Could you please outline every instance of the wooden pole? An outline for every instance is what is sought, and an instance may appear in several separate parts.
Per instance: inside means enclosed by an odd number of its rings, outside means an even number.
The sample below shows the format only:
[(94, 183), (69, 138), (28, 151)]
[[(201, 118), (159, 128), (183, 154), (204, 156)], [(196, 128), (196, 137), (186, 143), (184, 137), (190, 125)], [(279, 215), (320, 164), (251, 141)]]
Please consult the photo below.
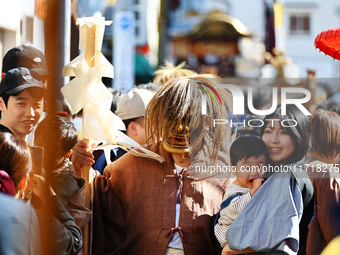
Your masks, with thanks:
[[(87, 35), (86, 45), (85, 52), (85, 59), (87, 63), (90, 68), (95, 66), (97, 62), (97, 57), (95, 44), (96, 40), (95, 36), (96, 34), (96, 25), (94, 25), (90, 28), (86, 27)], [(81, 177), (85, 179), (86, 183), (85, 190), (85, 197), (86, 195), (85, 206), (92, 211), (93, 209), (92, 203), (93, 199), (93, 189), (92, 180), (90, 180), (90, 166), (83, 165), (81, 173)], [(83, 233), (83, 249), (84, 255), (92, 255), (92, 224), (93, 222), (91, 218), (88, 224), (84, 226)], [(86, 107), (83, 110), (83, 123), (82, 127), (84, 128), (86, 113)], [(89, 143), (89, 139), (82, 139), (86, 142)]]
[[(48, 115), (51, 115), (56, 112), (56, 100), (59, 89), (56, 78), (61, 73), (58, 65), (59, 61), (59, 57), (61, 50), (58, 43), (62, 36), (61, 27), (60, 29), (61, 6), (58, 0), (47, 0), (47, 12), (45, 24), (45, 49), (47, 62), (49, 70), (49, 75), (47, 78), (47, 90), (45, 103), (47, 103), (44, 107)], [(42, 214), (42, 220), (41, 224), (43, 229), (42, 242), (43, 254), (52, 254), (53, 244), (52, 234), (54, 231), (50, 223), (50, 217), (46, 214)], [(51, 183), (51, 176), (50, 175), (55, 154), (55, 139), (52, 138), (47, 141), (47, 148), (45, 148), (45, 156), (47, 163), (45, 166), (45, 176), (47, 184)], [(48, 122), (48, 127), (46, 131), (47, 137), (55, 137), (51, 134), (56, 131), (51, 122)], [(46, 203), (43, 205), (47, 207), (40, 209), (49, 211), (53, 208), (50, 199), (45, 199)], [(46, 189), (45, 194), (48, 194)]]

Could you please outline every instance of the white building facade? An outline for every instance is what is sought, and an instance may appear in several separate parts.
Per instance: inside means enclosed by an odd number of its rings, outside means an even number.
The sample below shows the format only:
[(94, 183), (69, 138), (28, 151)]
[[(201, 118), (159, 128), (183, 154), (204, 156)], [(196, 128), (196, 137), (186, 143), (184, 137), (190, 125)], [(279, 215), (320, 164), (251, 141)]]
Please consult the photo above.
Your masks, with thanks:
[[(283, 6), (283, 26), (281, 35), (276, 37), (276, 44), (288, 57), (292, 58), (293, 62), (300, 68), (300, 77), (306, 77), (308, 70), (314, 70), (317, 78), (340, 78), (340, 61), (333, 61), (331, 57), (319, 52), (314, 46), (314, 41), (317, 35), (323, 31), (340, 26), (340, 2), (336, 0), (326, 0), (322, 1), (314, 0), (281, 0), (280, 2)], [(263, 39), (265, 31), (264, 32), (265, 23), (263, 0), (229, 0), (229, 9), (230, 15), (234, 16), (242, 21), (246, 25), (250, 32), (258, 36)], [(274, 2), (268, 1), (269, 5)]]

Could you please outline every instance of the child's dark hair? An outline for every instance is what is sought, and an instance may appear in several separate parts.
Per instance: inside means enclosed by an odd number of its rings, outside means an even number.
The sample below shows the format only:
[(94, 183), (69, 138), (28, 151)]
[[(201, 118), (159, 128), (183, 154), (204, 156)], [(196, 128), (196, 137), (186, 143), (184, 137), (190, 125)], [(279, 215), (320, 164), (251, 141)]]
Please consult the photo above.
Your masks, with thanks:
[(42, 135), (47, 132), (44, 131), (48, 128), (48, 123), (50, 122), (53, 128), (53, 132), (55, 140), (58, 144), (62, 150), (63, 153), (67, 153), (69, 151), (74, 147), (77, 142), (78, 138), (77, 135), (77, 131), (73, 123), (67, 118), (57, 115), (53, 115), (51, 116), (47, 116), (38, 126), (36, 130), (36, 133), (42, 134)]
[(249, 135), (245, 135), (247, 136), (242, 136), (236, 139), (232, 144), (230, 150), (230, 156), (231, 164), (235, 167), (238, 161), (243, 159), (247, 159), (254, 156), (257, 157), (262, 156), (260, 155), (265, 155), (267, 161), (267, 165), (269, 163), (270, 159), (267, 148), (264, 142), (259, 138), (255, 136)]

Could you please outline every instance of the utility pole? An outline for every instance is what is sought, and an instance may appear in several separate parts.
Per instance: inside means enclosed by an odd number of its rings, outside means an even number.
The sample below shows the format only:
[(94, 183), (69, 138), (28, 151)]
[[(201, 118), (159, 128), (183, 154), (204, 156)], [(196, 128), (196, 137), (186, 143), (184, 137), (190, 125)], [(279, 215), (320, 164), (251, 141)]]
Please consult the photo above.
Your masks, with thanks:
[(125, 93), (134, 87), (135, 67), (135, 18), (133, 10), (132, 12), (133, 0), (118, 0), (116, 6), (113, 23), (113, 34), (114, 38), (113, 51), (114, 75), (113, 84), (113, 88)]
[(167, 35), (168, 22), (169, 6), (169, 1), (167, 0), (161, 0), (160, 11), (160, 16), (159, 25), (160, 23), (159, 32), (159, 47), (158, 62), (158, 66), (164, 65), (163, 64), (166, 57), (166, 53)]

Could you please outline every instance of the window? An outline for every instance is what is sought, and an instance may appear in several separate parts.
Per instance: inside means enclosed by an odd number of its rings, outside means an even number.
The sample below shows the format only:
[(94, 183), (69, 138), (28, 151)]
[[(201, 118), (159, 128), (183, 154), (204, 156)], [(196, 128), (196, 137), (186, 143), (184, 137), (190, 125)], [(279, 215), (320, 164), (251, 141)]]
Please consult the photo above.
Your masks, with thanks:
[(136, 33), (135, 41), (136, 45), (140, 46), (141, 45), (145, 45), (146, 43), (146, 12), (147, 0), (134, 0), (134, 5), (132, 8), (134, 12), (135, 20), (135, 35)]
[(25, 16), (24, 15), (20, 22), (20, 26), (21, 42), (24, 42), (33, 43), (33, 21), (34, 21), (33, 17)]
[(289, 28), (290, 34), (295, 35), (309, 35), (310, 33), (310, 15), (308, 14), (294, 14), (290, 15), (290, 24)]

